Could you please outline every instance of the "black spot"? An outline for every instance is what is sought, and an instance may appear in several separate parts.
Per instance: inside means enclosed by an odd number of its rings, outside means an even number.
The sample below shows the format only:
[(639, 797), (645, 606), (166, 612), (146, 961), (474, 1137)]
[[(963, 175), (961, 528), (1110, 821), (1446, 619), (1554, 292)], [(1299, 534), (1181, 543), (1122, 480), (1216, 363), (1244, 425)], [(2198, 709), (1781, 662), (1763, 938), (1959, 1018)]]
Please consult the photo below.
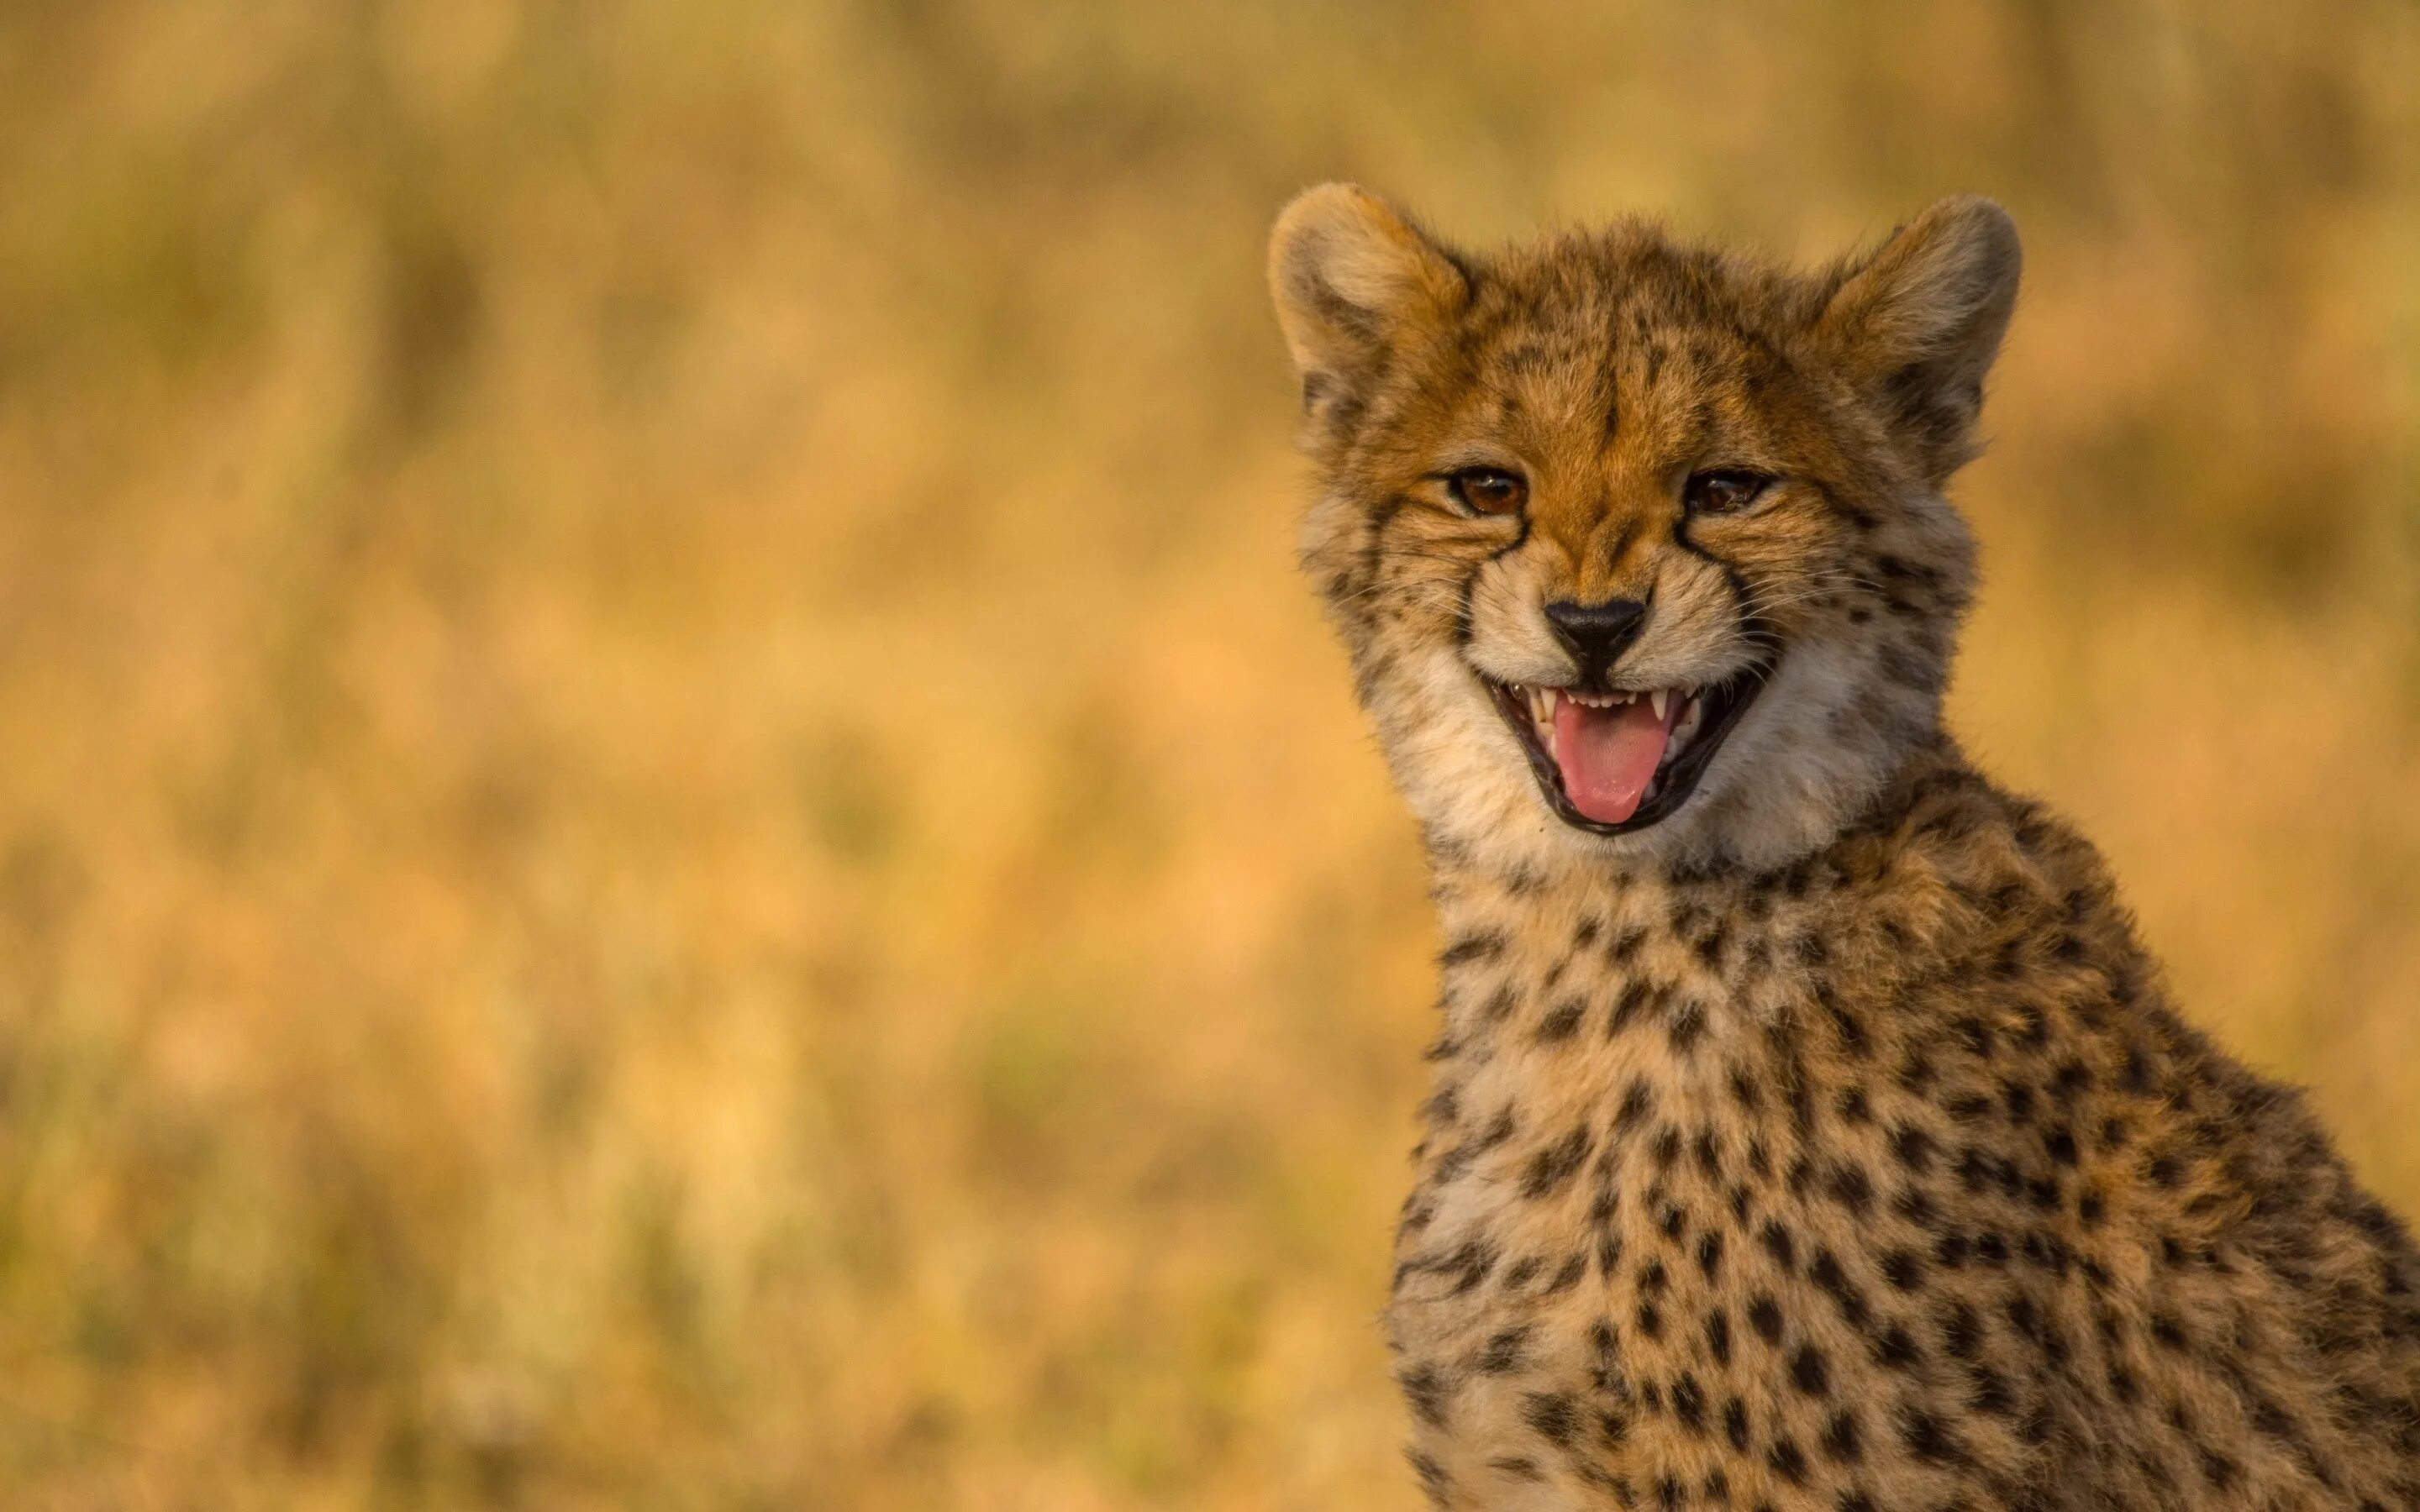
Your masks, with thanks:
[(1890, 1367), (1903, 1369), (1914, 1365), (1921, 1359), (1918, 1348), (1903, 1325), (1893, 1324), (1875, 1344), (1874, 1352), (1878, 1362)]
[(1710, 1353), (1717, 1365), (1728, 1365), (1731, 1356), (1731, 1345), (1730, 1329), (1727, 1313), (1718, 1308), (1710, 1314), (1706, 1325), (1706, 1335)]
[(1614, 1120), (1617, 1131), (1627, 1129), (1646, 1116), (1652, 1108), (1653, 1100), (1652, 1091), (1643, 1081), (1634, 1080), (1626, 1090)]
[(1711, 1129), (1700, 1131), (1693, 1145), (1693, 1151), (1697, 1164), (1705, 1176), (1711, 1180), (1719, 1180), (1723, 1172), (1718, 1145)]
[[(1831, 1019), (1847, 1054), (1857, 1058), (1864, 1058), (1870, 1055), (1870, 1043), (1864, 1024), (1855, 1016), (1838, 1005), (1828, 994), (1818, 989), (1818, 999)], [(1891, 921), (1885, 919), (1885, 928), (1891, 927)]]
[(1683, 1427), (1693, 1432), (1703, 1433), (1704, 1395), (1697, 1378), (1692, 1374), (1684, 1373), (1673, 1383), (1671, 1396), (1675, 1415)]
[(1803, 1486), (1806, 1482), (1807, 1468), (1804, 1455), (1791, 1438), (1784, 1436), (1776, 1441), (1768, 1454), (1768, 1462), (1774, 1471), (1793, 1485)]
[(1863, 1328), (1870, 1317), (1862, 1291), (1847, 1280), (1837, 1259), (1828, 1249), (1820, 1250), (1808, 1270), (1809, 1278), (1830, 1294), (1845, 1320), (1853, 1326)]
[(1459, 938), (1450, 943), (1440, 955), (1440, 966), (1450, 968), (1470, 962), (1491, 960), (1501, 954), (1507, 943), (1504, 935), (1494, 933), (1481, 933)]
[(1727, 1403), (1723, 1411), (1723, 1424), (1726, 1436), (1734, 1450), (1745, 1451), (1748, 1446), (1749, 1438), (1747, 1415), (1744, 1402), (1740, 1397), (1732, 1396)]
[(1608, 1020), (1608, 1036), (1619, 1034), (1655, 1008), (1660, 1001), (1661, 990), (1640, 980), (1633, 980), (1625, 987), (1616, 1002)]
[(1783, 1317), (1775, 1300), (1770, 1295), (1759, 1295), (1750, 1304), (1747, 1315), (1752, 1326), (1760, 1335), (1769, 1343), (1777, 1343), (1783, 1331)]
[(1975, 1411), (1996, 1415), (2011, 1415), (2015, 1409), (2014, 1399), (2008, 1382), (1999, 1373), (1989, 1365), (1978, 1364), (1968, 1366), (1973, 1394), (1969, 1401)]
[(1403, 1372), (1397, 1380), (1407, 1400), (1419, 1417), (1434, 1427), (1444, 1427), (1447, 1409), (1452, 1391), (1452, 1385), (1445, 1376), (1432, 1365), (1422, 1365)]
[(1930, 1135), (1918, 1129), (1902, 1127), (1895, 1132), (1892, 1141), (1893, 1151), (1898, 1160), (1911, 1171), (1919, 1174), (1928, 1171), (1931, 1165), (1935, 1145)]
[(1528, 1340), (1531, 1330), (1529, 1325), (1522, 1324), (1501, 1331), (1493, 1335), (1470, 1362), (1473, 1368), (1484, 1374), (1508, 1374), (1519, 1370), (1526, 1364)]
[(1965, 1450), (1958, 1446), (1958, 1438), (1937, 1418), (1920, 1408), (1902, 1406), (1900, 1410), (1900, 1438), (1907, 1446), (1907, 1452), (1931, 1463), (1957, 1463), (1965, 1458)]
[(2043, 1140), (2045, 1148), (2053, 1159), (2059, 1164), (2072, 1166), (2079, 1163), (2079, 1149), (2071, 1132), (2062, 1125), (2045, 1132)]
[(1698, 1260), (1702, 1273), (1710, 1281), (1715, 1277), (1720, 1268), (1723, 1253), (1723, 1237), (1718, 1231), (1711, 1229), (1700, 1239), (1698, 1250)]
[(1447, 1505), (1451, 1485), (1450, 1479), (1440, 1464), (1425, 1453), (1415, 1448), (1406, 1450), (1406, 1458), (1433, 1505), (1442, 1508)]
[(1824, 1353), (1811, 1346), (1802, 1346), (1792, 1358), (1790, 1366), (1792, 1381), (1799, 1390), (1807, 1395), (1821, 1397), (1828, 1393), (1828, 1367)]
[(1706, 931), (1693, 941), (1694, 947), (1704, 964), (1711, 968), (1718, 967), (1728, 937), (1728, 926), (1719, 917), (1714, 919)]
[(1575, 1033), (1584, 1015), (1586, 1004), (1574, 1000), (1559, 1004), (1544, 1016), (1536, 1032), (1536, 1041), (1541, 1043), (1553, 1043), (1568, 1040)]
[(1896, 1248), (1884, 1255), (1881, 1267), (1885, 1278), (1894, 1287), (1902, 1291), (1912, 1291), (1921, 1285), (1923, 1274), (1921, 1261), (1911, 1252), (1902, 1248)]
[(1872, 1194), (1870, 1180), (1862, 1168), (1843, 1164), (1835, 1167), (1829, 1179), (1830, 1191), (1837, 1200), (1854, 1213), (1864, 1215), (1870, 1209)]
[(1692, 1051), (1704, 1036), (1707, 1026), (1706, 1007), (1701, 1001), (1692, 998), (1681, 1003), (1670, 1014), (1668, 1023), (1668, 1039), (1675, 1051), (1684, 1055)]
[(1769, 1221), (1763, 1227), (1760, 1236), (1761, 1243), (1777, 1266), (1787, 1274), (1794, 1269), (1794, 1245), (1790, 1233), (1776, 1223)]
[(1955, 1303), (1943, 1323), (1944, 1346), (1953, 1357), (1962, 1360), (1972, 1360), (1978, 1354), (1982, 1336), (1982, 1325), (1970, 1307), (1964, 1302)]
[(1844, 1408), (1833, 1417), (1826, 1428), (1823, 1442), (1827, 1456), (1839, 1463), (1853, 1463), (1860, 1459), (1862, 1452), (1858, 1423), (1854, 1410)]
[(2011, 1325), (2021, 1336), (2039, 1343), (2042, 1335), (2042, 1325), (2039, 1311), (2031, 1299), (2022, 1295), (2008, 1298), (2004, 1310)]
[(1571, 1395), (1559, 1393), (1529, 1393), (1524, 1397), (1523, 1418), (1534, 1431), (1559, 1446), (1568, 1445), (1575, 1434), (1580, 1421), (1577, 1406)]
[(1652, 1146), (1652, 1158), (1659, 1168), (1669, 1169), (1679, 1159), (1682, 1146), (1681, 1135), (1677, 1130), (1667, 1124), (1658, 1132)]
[(1652, 1303), (1642, 1303), (1637, 1310), (1636, 1322), (1640, 1334), (1651, 1340), (1660, 1338), (1662, 1334), (1662, 1323), (1660, 1312)]
[(1523, 1196), (1534, 1200), (1546, 1196), (1566, 1185), (1576, 1173), (1592, 1147), (1592, 1136), (1586, 1125), (1578, 1125), (1552, 1146), (1536, 1152), (1528, 1163), (1522, 1185)]

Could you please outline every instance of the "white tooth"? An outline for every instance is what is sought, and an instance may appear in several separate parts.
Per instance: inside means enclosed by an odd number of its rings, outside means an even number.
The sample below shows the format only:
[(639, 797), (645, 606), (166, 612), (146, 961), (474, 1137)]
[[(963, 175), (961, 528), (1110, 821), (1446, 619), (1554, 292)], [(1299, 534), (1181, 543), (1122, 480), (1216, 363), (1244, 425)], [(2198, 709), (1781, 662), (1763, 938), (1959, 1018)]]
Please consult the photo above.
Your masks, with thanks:
[(1660, 720), (1666, 717), (1668, 699), (1668, 689), (1659, 687), (1651, 691), (1649, 695), (1652, 706), (1656, 717)]

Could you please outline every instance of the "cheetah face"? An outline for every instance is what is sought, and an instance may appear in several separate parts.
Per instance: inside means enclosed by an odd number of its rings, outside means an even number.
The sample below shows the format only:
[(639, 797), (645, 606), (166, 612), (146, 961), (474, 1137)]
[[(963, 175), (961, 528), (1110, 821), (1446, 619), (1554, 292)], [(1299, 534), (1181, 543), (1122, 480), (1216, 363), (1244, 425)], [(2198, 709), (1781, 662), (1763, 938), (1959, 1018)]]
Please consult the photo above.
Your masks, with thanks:
[(1306, 447), (1321, 473), (1302, 553), (1346, 642), (1397, 778), (1428, 825), (1472, 844), (1535, 841), (1562, 848), (1777, 862), (1828, 839), (1935, 730), (1951, 642), (1971, 589), (1971, 540), (1939, 490), (1968, 454), (1981, 381), (2013, 303), (2018, 253), (2005, 215), (1982, 200), (1946, 201), (1866, 259), (1803, 275), (1677, 244), (1639, 224), (1477, 258), (1450, 252), (1360, 190), (1330, 185), (1301, 196), (1279, 222), (1270, 267), (1282, 326), (1304, 384)]

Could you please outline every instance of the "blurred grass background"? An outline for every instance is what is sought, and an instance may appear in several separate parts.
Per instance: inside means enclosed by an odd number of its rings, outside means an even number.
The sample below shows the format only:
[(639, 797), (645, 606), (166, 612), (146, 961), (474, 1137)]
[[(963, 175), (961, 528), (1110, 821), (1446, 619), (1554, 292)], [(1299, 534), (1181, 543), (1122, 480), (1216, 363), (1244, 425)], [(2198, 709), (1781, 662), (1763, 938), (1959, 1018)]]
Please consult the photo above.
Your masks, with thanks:
[(1409, 1507), (1397, 1409), (1373, 1325), (1427, 1028), (1428, 926), (1417, 856), (1290, 558), (1292, 389), (1258, 281), (1264, 230), (1287, 193), (1321, 177), (1359, 177), (1478, 241), (1633, 208), (1810, 257), (1879, 232), (1944, 191), (2000, 195), (2028, 236), (2028, 288), (1990, 411), (1998, 446), (1962, 480), (1990, 572), (1955, 711), (1981, 757), (2073, 812), (2112, 854), (2191, 1008), (2258, 1064), (2308, 1083), (2362, 1171), (2408, 1211), (2420, 1177), (2420, 12), (2402, 3), (1613, 5), (1111, 7), (990, 1), (21, 0), (0, 8), (0, 1487), (11, 1507)]

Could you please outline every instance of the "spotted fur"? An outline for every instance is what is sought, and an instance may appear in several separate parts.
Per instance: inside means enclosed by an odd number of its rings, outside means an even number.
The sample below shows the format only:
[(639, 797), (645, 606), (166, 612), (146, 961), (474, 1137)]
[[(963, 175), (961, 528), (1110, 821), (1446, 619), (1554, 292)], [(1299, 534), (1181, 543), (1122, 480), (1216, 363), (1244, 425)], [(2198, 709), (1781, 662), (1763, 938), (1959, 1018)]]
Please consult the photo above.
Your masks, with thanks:
[[(1319, 473), (1301, 553), (1351, 656), (1358, 693), (1426, 836), (1443, 930), (1441, 1027), (1387, 1312), (1420, 1485), (1438, 1507), (1695, 1506), (1850, 1511), (2420, 1507), (2420, 1261), (2399, 1222), (2357, 1185), (2295, 1094), (2247, 1072), (2179, 1020), (2096, 852), (2057, 819), (1978, 776), (1940, 727), (1940, 694), (1974, 578), (1971, 539), (1942, 490), (1971, 451), (1983, 378), (2015, 301), (2018, 246), (2006, 216), (1982, 200), (1945, 201), (1867, 256), (1803, 274), (1681, 244), (1641, 224), (1558, 238), (1483, 259), (1450, 250), (1362, 191), (1329, 185), (1290, 206), (1272, 242), (1271, 282), (1304, 390), (1303, 441)], [(1633, 835), (1592, 835), (1554, 818), (1477, 675), (1551, 685), (1571, 673), (1539, 613), (1545, 601), (1618, 595), (1652, 605), (1623, 668), (1644, 683), (1698, 683), (1769, 662), (1772, 681), (1678, 813)], [(1680, 481), (1710, 466), (1744, 466), (1782, 480), (1736, 517), (1692, 517)], [(1499, 518), (1457, 506), (1444, 476), (1472, 464), (1516, 466), (1530, 484), (1527, 508)]]

